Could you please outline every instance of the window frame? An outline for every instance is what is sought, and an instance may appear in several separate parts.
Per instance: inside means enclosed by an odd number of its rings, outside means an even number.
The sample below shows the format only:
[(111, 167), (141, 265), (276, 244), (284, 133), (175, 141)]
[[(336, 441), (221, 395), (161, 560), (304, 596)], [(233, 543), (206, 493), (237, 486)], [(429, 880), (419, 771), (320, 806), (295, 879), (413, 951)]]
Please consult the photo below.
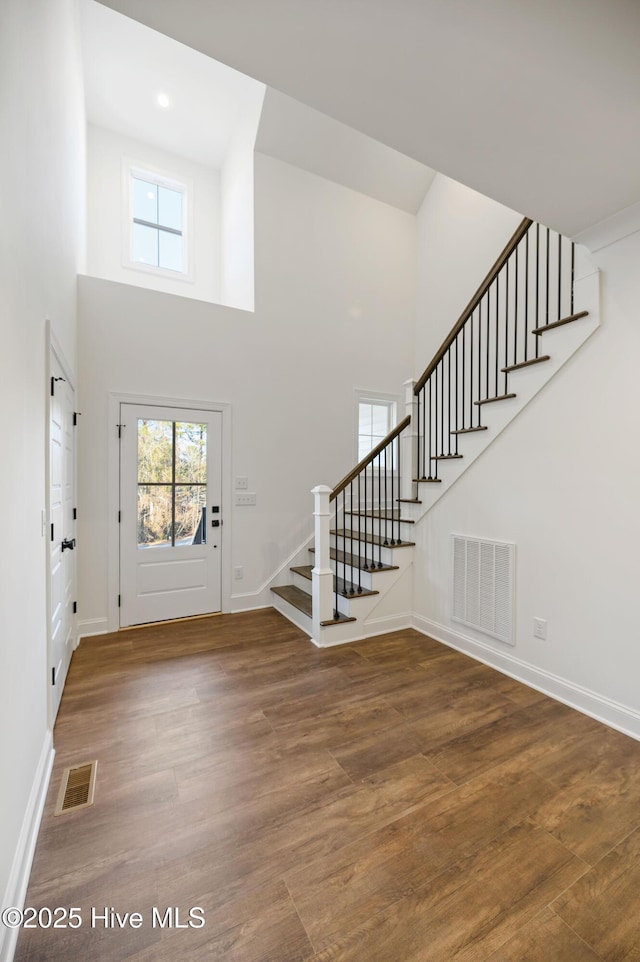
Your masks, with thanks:
[[(389, 411), (388, 426), (388, 431), (392, 430), (398, 422), (399, 418), (398, 412), (401, 404), (401, 399), (398, 395), (383, 393), (375, 391), (367, 391), (356, 389), (354, 411), (355, 428), (354, 432), (355, 456), (356, 463), (360, 463), (359, 446), (360, 405), (364, 403), (375, 404), (386, 406)], [(368, 470), (375, 471), (375, 466), (371, 466)], [(394, 464), (394, 473), (398, 467)]]
[[(193, 213), (193, 194), (192, 183), (188, 178), (179, 179), (175, 176), (159, 169), (123, 157), (122, 175), (123, 179), (123, 249), (123, 267), (155, 276), (176, 281), (193, 283), (192, 233)], [(134, 246), (134, 179), (145, 181), (157, 187), (163, 187), (182, 194), (182, 240), (183, 270), (178, 271), (134, 260), (133, 254)]]

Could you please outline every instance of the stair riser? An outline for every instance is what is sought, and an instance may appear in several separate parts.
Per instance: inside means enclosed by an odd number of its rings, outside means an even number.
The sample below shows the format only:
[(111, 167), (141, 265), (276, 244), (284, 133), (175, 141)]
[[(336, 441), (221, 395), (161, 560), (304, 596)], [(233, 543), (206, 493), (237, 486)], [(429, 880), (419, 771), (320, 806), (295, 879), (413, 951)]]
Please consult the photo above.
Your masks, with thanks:
[[(337, 574), (339, 578), (355, 584), (360, 584), (363, 588), (370, 589), (376, 589), (375, 579), (376, 574), (369, 571), (361, 570), (348, 564), (345, 565), (332, 559), (330, 563), (332, 571)], [(314, 563), (314, 554), (310, 552), (310, 563)]]
[[(401, 548), (393, 549), (389, 547), (375, 545), (368, 543), (360, 542), (360, 553), (364, 562), (365, 555), (370, 564), (374, 562), (376, 563), (380, 561), (384, 564), (391, 565), (395, 565), (399, 564), (399, 553), (406, 549)], [(338, 536), (337, 543), (338, 550), (350, 554), (357, 556), (359, 543), (357, 539), (345, 538)], [(331, 534), (331, 547), (335, 549), (336, 543), (335, 536)]]
[(392, 524), (390, 520), (386, 520), (386, 527), (384, 519), (370, 518), (366, 518), (346, 514), (343, 525), (341, 517), (338, 527), (344, 527), (358, 531), (358, 522), (360, 522), (360, 532), (363, 536), (364, 533), (377, 535), (390, 538), (399, 536), (404, 540), (413, 540), (411, 535), (414, 525), (406, 522), (402, 522), (398, 525), (397, 521)]

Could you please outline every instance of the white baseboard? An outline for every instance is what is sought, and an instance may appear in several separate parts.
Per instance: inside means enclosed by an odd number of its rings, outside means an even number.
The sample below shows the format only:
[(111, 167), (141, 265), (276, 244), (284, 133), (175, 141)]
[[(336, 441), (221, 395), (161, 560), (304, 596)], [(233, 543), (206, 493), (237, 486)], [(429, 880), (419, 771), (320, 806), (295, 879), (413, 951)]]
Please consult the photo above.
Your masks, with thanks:
[(107, 617), (91, 619), (78, 621), (78, 643), (83, 638), (108, 633), (109, 631)]
[[(372, 637), (407, 628), (413, 627), (412, 614), (408, 612), (403, 614), (392, 615), (362, 623), (360, 628), (357, 628), (358, 622), (328, 627), (323, 630), (323, 644), (318, 644), (313, 638), (309, 639), (315, 646), (321, 649), (336, 647), (350, 644), (368, 639)], [(342, 636), (338, 634), (341, 628), (349, 629), (353, 626), (358, 634)], [(336, 641), (331, 640), (334, 633), (336, 634)]]
[(616, 702), (598, 693), (523, 661), (509, 652), (502, 652), (462, 633), (414, 613), (412, 625), (416, 630), (468, 655), (509, 676), (635, 739), (640, 740), (640, 712), (630, 707)]
[[(48, 730), (46, 734), (17, 844), (10, 874), (1, 908), (13, 907), (23, 909), (39, 829), (55, 754), (52, 738), (52, 732)], [(15, 952), (19, 929), (8, 929), (0, 924), (0, 962), (11, 962)]]

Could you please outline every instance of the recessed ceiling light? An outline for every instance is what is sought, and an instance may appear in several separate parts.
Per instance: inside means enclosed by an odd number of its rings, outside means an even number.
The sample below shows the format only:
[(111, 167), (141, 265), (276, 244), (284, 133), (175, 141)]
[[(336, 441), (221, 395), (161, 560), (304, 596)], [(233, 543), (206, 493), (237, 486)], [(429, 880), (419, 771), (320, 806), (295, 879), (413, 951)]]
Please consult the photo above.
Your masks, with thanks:
[(157, 97), (157, 102), (160, 107), (166, 110), (170, 106), (170, 102), (168, 97), (165, 93), (160, 93)]

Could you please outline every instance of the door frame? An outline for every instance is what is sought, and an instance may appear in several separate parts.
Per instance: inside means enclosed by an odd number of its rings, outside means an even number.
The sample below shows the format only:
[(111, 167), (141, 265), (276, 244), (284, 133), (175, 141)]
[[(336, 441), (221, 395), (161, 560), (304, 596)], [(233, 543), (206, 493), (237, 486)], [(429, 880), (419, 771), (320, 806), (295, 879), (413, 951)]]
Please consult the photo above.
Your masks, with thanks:
[(232, 499), (231, 450), (231, 405), (227, 402), (220, 402), (152, 395), (108, 393), (108, 444), (107, 541), (108, 596), (107, 601), (107, 632), (119, 631), (119, 615), (118, 600), (120, 577), (120, 551), (119, 542), (120, 528), (118, 517), (120, 506), (120, 449), (118, 430), (121, 403), (194, 409), (212, 412), (219, 412), (222, 416), (222, 518), (224, 527), (221, 557), (221, 609), (222, 613), (231, 611), (231, 545)]
[[(55, 721), (53, 714), (52, 686), (50, 682), (52, 663), (52, 583), (51, 554), (49, 540), (51, 517), (51, 381), (53, 374), (52, 355), (55, 355), (57, 363), (74, 395), (74, 404), (77, 404), (77, 393), (75, 376), (53, 331), (51, 321), (46, 321), (46, 378), (45, 382), (46, 404), (45, 487), (45, 515), (43, 519), (43, 535), (45, 539), (47, 644), (47, 718), (49, 727), (53, 728)], [(77, 444), (77, 434), (74, 433), (73, 483), (76, 506), (78, 499), (77, 472), (78, 457)], [(79, 644), (78, 617), (76, 613), (72, 616), (73, 634), (73, 651)], [(77, 598), (77, 562), (74, 555), (74, 581), (75, 593)]]

